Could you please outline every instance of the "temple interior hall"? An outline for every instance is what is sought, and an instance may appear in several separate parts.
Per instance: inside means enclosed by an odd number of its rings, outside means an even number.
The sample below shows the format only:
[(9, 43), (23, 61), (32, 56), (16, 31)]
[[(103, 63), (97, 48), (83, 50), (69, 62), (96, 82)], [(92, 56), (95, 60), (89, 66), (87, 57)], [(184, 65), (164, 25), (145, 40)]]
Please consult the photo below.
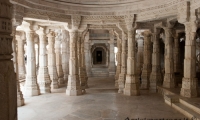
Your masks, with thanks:
[(159, 120), (200, 120), (200, 0), (82, 0), (0, 0), (0, 120)]

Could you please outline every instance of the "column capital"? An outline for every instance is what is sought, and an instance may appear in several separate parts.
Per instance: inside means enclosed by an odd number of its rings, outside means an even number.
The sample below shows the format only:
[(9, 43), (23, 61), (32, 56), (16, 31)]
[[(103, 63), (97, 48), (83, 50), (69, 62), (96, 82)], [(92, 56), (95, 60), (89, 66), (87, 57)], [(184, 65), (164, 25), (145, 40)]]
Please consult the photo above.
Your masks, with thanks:
[(48, 38), (55, 37), (56, 37), (56, 35), (54, 31), (50, 31), (47, 35)]
[(22, 28), (23, 28), (25, 32), (34, 31), (38, 30), (39, 28), (38, 24), (37, 26), (33, 21), (23, 21), (22, 24)]
[(71, 31), (78, 30), (81, 23), (81, 16), (79, 15), (72, 15), (71, 18), (71, 23), (66, 23), (68, 24), (64, 25), (65, 29), (69, 31), (70, 32)]

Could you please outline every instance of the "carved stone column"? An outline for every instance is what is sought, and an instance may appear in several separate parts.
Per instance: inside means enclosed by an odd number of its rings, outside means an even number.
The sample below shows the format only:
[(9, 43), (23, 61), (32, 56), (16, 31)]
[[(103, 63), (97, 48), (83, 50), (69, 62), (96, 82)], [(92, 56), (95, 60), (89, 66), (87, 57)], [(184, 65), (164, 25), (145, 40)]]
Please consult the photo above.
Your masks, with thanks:
[(48, 72), (47, 61), (47, 49), (46, 51), (47, 42), (46, 35), (44, 31), (44, 28), (41, 27), (38, 31), (36, 31), (39, 36), (40, 47), (39, 50), (39, 66), (38, 75), (37, 77), (40, 90), (41, 93), (51, 93), (51, 82), (50, 77)]
[(80, 95), (82, 94), (82, 90), (81, 90), (79, 78), (78, 73), (78, 64), (77, 49), (78, 32), (77, 30), (76, 30), (72, 31), (69, 31), (70, 39), (70, 52), (69, 65), (69, 69), (68, 84), (66, 92), (67, 95), (74, 96)]
[(115, 78), (115, 87), (119, 88), (117, 87), (119, 87), (118, 81), (119, 79), (119, 75), (121, 72), (121, 56), (122, 52), (121, 48), (122, 50), (121, 40), (118, 36), (117, 41), (117, 46), (118, 50), (117, 55), (117, 68)]
[(137, 75), (140, 76), (141, 76), (142, 71), (143, 59), (143, 48), (144, 50), (143, 41), (144, 41), (142, 37), (141, 36), (137, 36), (139, 37), (137, 41), (138, 48), (137, 55), (137, 65), (136, 63), (137, 69)]
[[(72, 15), (71, 22), (72, 20), (72, 24), (66, 28), (69, 30), (70, 40), (70, 49), (69, 66), (69, 70), (68, 83), (67, 87), (66, 92), (67, 95), (74, 96), (81, 95), (82, 93), (81, 87), (80, 86), (80, 82), (78, 74), (78, 65), (77, 48), (78, 34), (78, 30), (81, 20), (81, 16), (77, 15)], [(71, 28), (68, 27), (72, 26), (71, 27)]]
[(197, 26), (196, 21), (192, 22), (186, 22), (185, 25), (186, 40), (185, 43), (185, 51), (184, 68), (184, 76), (182, 80), (182, 84), (181, 93), (180, 91), (181, 96), (188, 97), (197, 97), (198, 95), (198, 82), (196, 76), (196, 34)]
[(127, 69), (126, 71), (127, 63), (127, 54), (126, 56), (127, 52), (126, 47), (127, 43), (127, 39), (125, 34), (123, 32), (122, 35), (122, 47), (121, 62), (121, 73), (119, 75), (119, 81), (118, 79), (119, 88), (118, 93), (123, 93), (125, 85), (126, 73)]
[(165, 32), (165, 72), (163, 86), (167, 88), (173, 88), (175, 87), (174, 72), (174, 67), (173, 52), (173, 43), (172, 32), (172, 28), (168, 27), (166, 27), (164, 28)]
[(109, 40), (110, 48), (110, 52), (109, 56), (110, 60), (109, 65), (109, 76), (111, 77), (112, 75), (112, 78), (115, 74), (115, 59), (114, 46), (114, 34), (113, 30), (111, 30), (109, 31), (110, 35), (110, 42)]
[(160, 38), (158, 31), (154, 31), (157, 32), (152, 34), (153, 36), (153, 46), (152, 61), (152, 70), (150, 76), (150, 85), (149, 90), (153, 92), (156, 92), (157, 90), (157, 85), (161, 85), (162, 83), (161, 71), (160, 60), (160, 45), (159, 36)]
[(62, 60), (61, 55), (61, 31), (59, 30), (55, 33), (57, 34), (55, 40), (55, 49), (56, 61), (56, 65), (58, 77), (58, 82), (60, 87), (66, 86), (65, 85), (64, 80), (64, 76), (62, 66), (62, 62), (61, 58)]
[[(136, 48), (135, 41), (135, 35), (136, 29), (134, 28), (132, 28), (133, 21), (131, 16), (128, 16), (127, 20), (126, 18), (126, 23), (128, 31), (127, 30), (128, 36), (128, 48), (127, 65), (127, 71), (125, 84), (124, 93), (126, 95), (131, 96), (135, 95), (134, 96), (140, 95), (139, 86), (139, 80), (137, 75), (136, 64), (136, 59), (135, 46)], [(135, 24), (136, 26), (136, 23)]]
[(10, 35), (12, 32), (12, 25), (11, 21), (12, 13), (12, 6), (9, 2), (9, 0), (1, 0), (0, 3), (0, 19), (1, 23), (0, 28), (0, 40), (1, 38), (0, 45), (1, 45), (0, 50), (0, 94), (1, 95), (0, 98), (0, 120), (17, 120), (17, 94), (16, 77), (14, 71), (13, 61), (11, 61), (12, 55), (11, 55), (13, 51), (12, 50), (12, 38)]
[(91, 76), (91, 62), (90, 49), (89, 33), (88, 31), (85, 37), (84, 45), (85, 59), (86, 70), (87, 76)]
[(64, 80), (66, 85), (68, 81), (69, 69), (69, 49), (70, 51), (69, 46), (69, 35), (68, 31), (64, 30), (62, 30), (63, 39), (62, 42), (62, 65), (64, 76)]
[(18, 66), (19, 80), (25, 80), (26, 70), (25, 71), (25, 66), (24, 53), (25, 55), (24, 47), (25, 37), (25, 33), (21, 31), (22, 32), (18, 32), (17, 36), (16, 34), (17, 46), (17, 56)]
[(55, 42), (55, 33), (52, 31), (47, 34), (48, 40), (48, 70), (50, 77), (51, 81), (52, 79), (51, 85), (51, 89), (55, 89), (59, 88), (58, 79), (58, 77), (56, 65), (55, 50), (54, 46)]
[(18, 67), (18, 63), (16, 49), (16, 41), (17, 43), (16, 38), (16, 26), (13, 26), (12, 33), (13, 34), (11, 34), (13, 38), (12, 42), (13, 54), (13, 62), (15, 70), (16, 79), (17, 87), (17, 104), (18, 108), (19, 106), (23, 106), (24, 104), (24, 100), (23, 95), (20, 88), (19, 79)]
[(33, 25), (31, 23), (25, 22), (24, 21), (24, 26), (26, 34), (27, 48), (26, 50), (27, 54), (27, 60), (26, 73), (27, 71), (26, 75), (26, 79), (24, 87), (24, 96), (36, 96), (40, 94), (40, 93), (37, 81), (36, 70), (35, 53), (34, 43), (34, 39), (35, 31), (31, 28), (33, 28)]
[(141, 78), (142, 82), (141, 87), (141, 89), (149, 89), (149, 83), (150, 85), (149, 80), (149, 79), (151, 71), (151, 53), (152, 55), (151, 50), (151, 35), (150, 31), (145, 31), (141, 34), (144, 36), (144, 45), (143, 60), (143, 66)]

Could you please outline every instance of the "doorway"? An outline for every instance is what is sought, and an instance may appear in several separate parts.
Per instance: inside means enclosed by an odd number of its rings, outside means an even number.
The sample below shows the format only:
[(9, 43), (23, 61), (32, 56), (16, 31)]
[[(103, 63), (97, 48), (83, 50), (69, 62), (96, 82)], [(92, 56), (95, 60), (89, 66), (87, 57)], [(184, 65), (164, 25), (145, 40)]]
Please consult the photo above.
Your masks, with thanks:
[(102, 51), (96, 51), (96, 55), (98, 56), (96, 56), (97, 64), (102, 64)]

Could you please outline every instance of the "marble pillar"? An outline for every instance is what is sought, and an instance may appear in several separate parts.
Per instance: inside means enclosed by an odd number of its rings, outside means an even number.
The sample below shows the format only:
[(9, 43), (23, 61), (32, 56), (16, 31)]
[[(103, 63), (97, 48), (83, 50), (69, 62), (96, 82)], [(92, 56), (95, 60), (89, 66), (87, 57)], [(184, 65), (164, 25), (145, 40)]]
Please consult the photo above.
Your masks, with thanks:
[(110, 47), (109, 53), (110, 51), (109, 58), (110, 58), (109, 61), (109, 75), (110, 77), (114, 77), (115, 73), (115, 60), (114, 45), (114, 32), (115, 31), (111, 30), (109, 32), (110, 37), (110, 41), (109, 42), (110, 46), (109, 49)]
[(117, 68), (115, 78), (115, 87), (119, 88), (117, 87), (119, 87), (118, 81), (119, 79), (119, 75), (121, 72), (121, 56), (122, 52), (121, 48), (122, 50), (121, 40), (118, 36), (117, 41), (117, 46), (118, 50), (117, 55)]
[(91, 69), (91, 60), (90, 47), (89, 34), (89, 33), (88, 31), (85, 37), (84, 45), (85, 59), (86, 70), (87, 76), (92, 76)]
[(198, 95), (198, 79), (196, 77), (196, 35), (197, 25), (195, 19), (194, 21), (188, 22), (185, 23), (185, 31), (186, 35), (185, 46), (185, 51), (184, 68), (184, 76), (182, 80), (182, 84), (181, 93), (180, 91), (181, 96), (187, 97), (189, 98), (193, 97), (197, 97)]
[(151, 54), (152, 56), (151, 49), (151, 32), (149, 31), (145, 31), (141, 34), (144, 36), (144, 42), (143, 57), (143, 67), (141, 77), (141, 83), (142, 81), (141, 85), (141, 89), (149, 89), (149, 83), (150, 85), (149, 80), (149, 79), (151, 71)]
[(26, 34), (27, 48), (26, 47), (27, 56), (27, 60), (26, 73), (27, 71), (26, 75), (26, 79), (24, 87), (24, 96), (36, 96), (40, 94), (38, 83), (37, 84), (36, 68), (35, 56), (34, 39), (35, 31), (31, 29), (33, 27), (31, 23), (25, 22), (24, 21), (24, 25)]
[(48, 40), (48, 71), (50, 76), (51, 82), (51, 89), (55, 89), (59, 88), (58, 77), (56, 65), (55, 50), (54, 46), (55, 44), (55, 33), (52, 31), (51, 31), (47, 34)]
[(62, 30), (63, 39), (62, 42), (62, 65), (64, 77), (65, 84), (67, 84), (68, 80), (69, 70), (69, 32), (65, 30)]
[(39, 87), (40, 89), (40, 93), (51, 93), (51, 82), (50, 77), (48, 72), (47, 61), (47, 52), (46, 48), (47, 44), (47, 40), (46, 35), (44, 31), (44, 28), (41, 27), (37, 32), (37, 33), (39, 36), (40, 47), (39, 50), (39, 67), (38, 74), (37, 78)]
[(136, 29), (130, 28), (132, 26), (129, 24), (127, 24), (128, 32), (127, 30), (128, 34), (128, 48), (127, 65), (127, 71), (125, 83), (124, 94), (129, 96), (133, 96), (133, 95), (135, 96), (140, 95), (139, 86), (139, 80), (137, 75), (136, 64), (136, 58), (135, 45), (136, 47), (135, 42), (135, 35)]
[(119, 75), (119, 81), (118, 79), (119, 88), (118, 93), (123, 93), (124, 88), (125, 86), (126, 73), (127, 69), (126, 71), (127, 63), (127, 52), (126, 48), (127, 44), (127, 39), (125, 34), (123, 32), (122, 34), (122, 46), (121, 61), (121, 71)]
[(17, 89), (17, 106), (20, 107), (18, 106), (23, 106), (24, 105), (24, 101), (23, 94), (22, 94), (19, 82), (19, 78), (18, 67), (18, 62), (17, 58), (16, 45), (17, 41), (16, 40), (16, 26), (13, 26), (12, 32), (11, 36), (13, 37), (12, 43), (13, 55), (13, 62), (15, 70), (16, 79)]
[(170, 88), (174, 88), (175, 86), (174, 71), (174, 67), (173, 52), (173, 43), (172, 32), (172, 28), (168, 27), (166, 27), (164, 28), (165, 32), (165, 72), (163, 84), (163, 87)]
[[(25, 55), (24, 46), (25, 38), (25, 33), (21, 31), (19, 34), (20, 35), (16, 35), (17, 45), (17, 54), (18, 68), (19, 80), (25, 80), (26, 73), (25, 64), (24, 53)], [(24, 37), (22, 37), (23, 35)]]
[(70, 40), (70, 49), (69, 66), (69, 70), (68, 83), (66, 91), (66, 94), (71, 96), (75, 96), (80, 95), (82, 94), (82, 90), (81, 90), (79, 78), (78, 73), (78, 64), (77, 49), (78, 33), (78, 31), (76, 30), (71, 30), (70, 32), (69, 30)]
[(12, 4), (10, 4), (9, 0), (1, 0), (0, 3), (0, 13), (0, 19), (1, 23), (0, 28), (1, 28), (0, 33), (0, 40), (1, 38), (0, 45), (0, 70), (0, 115), (0, 120), (17, 120), (17, 93), (16, 78), (14, 70), (13, 61), (11, 60), (12, 58), (12, 39), (11, 35), (12, 31), (12, 24), (11, 20), (12, 16)]
[(161, 68), (160, 63), (161, 65), (160, 56), (160, 39), (159, 39), (160, 37), (158, 31), (154, 31), (156, 32), (152, 34), (153, 38), (153, 46), (152, 61), (152, 70), (150, 76), (150, 85), (149, 90), (152, 92), (157, 92), (157, 85), (161, 85), (162, 83)]
[(141, 76), (142, 72), (143, 58), (143, 48), (144, 50), (143, 41), (144, 43), (143, 37), (139, 36), (139, 38), (137, 40), (138, 49), (137, 52), (137, 65), (136, 63), (137, 69), (137, 75), (140, 76)]
[(60, 87), (61, 87), (65, 86), (64, 77), (62, 65), (61, 49), (61, 31), (59, 30), (56, 31), (55, 46), (55, 51), (56, 61), (56, 65), (58, 77), (58, 82)]

